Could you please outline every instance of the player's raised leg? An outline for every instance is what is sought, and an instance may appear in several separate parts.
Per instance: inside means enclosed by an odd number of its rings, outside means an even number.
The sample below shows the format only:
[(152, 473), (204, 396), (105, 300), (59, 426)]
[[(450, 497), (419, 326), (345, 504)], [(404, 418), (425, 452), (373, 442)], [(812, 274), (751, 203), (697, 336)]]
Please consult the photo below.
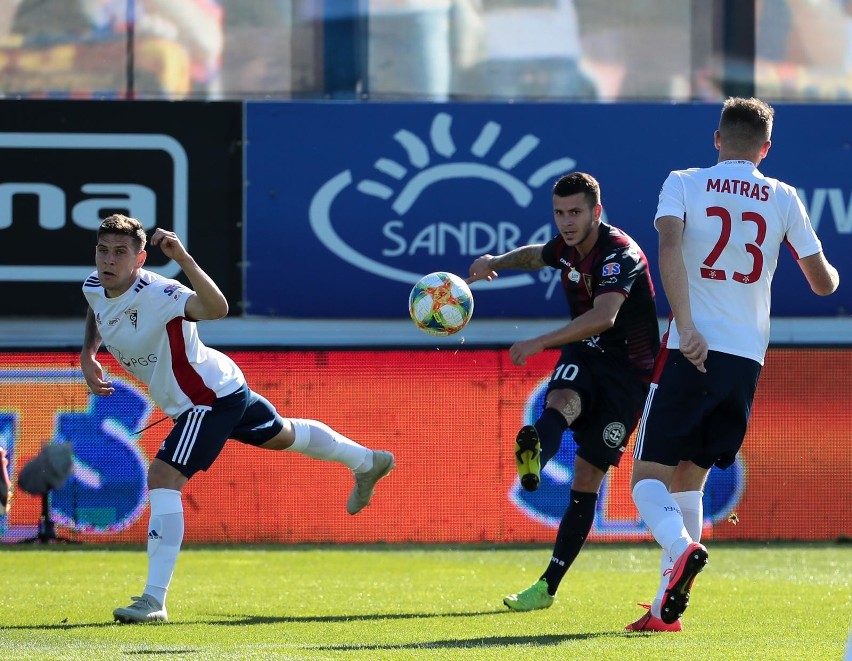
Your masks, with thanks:
[(660, 609), (662, 621), (668, 624), (674, 623), (682, 616), (688, 605), (691, 587), (695, 579), (708, 562), (708, 554), (706, 548), (698, 542), (692, 542), (675, 562), (667, 589), (664, 594)]
[[(548, 404), (534, 425), (525, 425), (519, 431), (516, 437), (514, 452), (517, 470), (522, 487), (528, 491), (536, 491), (541, 481), (541, 472), (547, 462), (555, 456), (559, 450), (563, 434), (570, 424), (564, 413)], [(576, 412), (571, 419), (571, 422), (579, 413), (579, 396), (571, 391), (563, 390), (549, 396), (549, 402), (551, 397), (560, 403), (566, 400), (570, 402), (570, 406), (576, 408)]]
[(537, 429), (532, 425), (525, 425), (519, 431), (516, 437), (514, 452), (517, 470), (521, 485), (527, 491), (537, 491), (541, 478), (541, 447)]
[(385, 451), (374, 451), (359, 444), (334, 430), (327, 425), (316, 420), (300, 419), (291, 419), (294, 439), (288, 449), (313, 458), (342, 463), (353, 471), (355, 484), (347, 502), (347, 513), (355, 515), (370, 503), (377, 482), (388, 474), (395, 466), (395, 460), (392, 453)]

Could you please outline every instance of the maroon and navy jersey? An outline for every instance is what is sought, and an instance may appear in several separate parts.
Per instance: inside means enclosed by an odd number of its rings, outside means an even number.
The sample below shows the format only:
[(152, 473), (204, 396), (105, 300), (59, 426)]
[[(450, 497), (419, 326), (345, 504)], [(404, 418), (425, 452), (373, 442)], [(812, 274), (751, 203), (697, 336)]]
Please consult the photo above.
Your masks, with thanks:
[(660, 344), (659, 327), (653, 286), (646, 257), (636, 242), (621, 230), (605, 223), (600, 223), (598, 241), (584, 258), (575, 248), (568, 246), (559, 234), (543, 246), (542, 256), (545, 263), (561, 271), (561, 281), (568, 303), (571, 317), (575, 318), (592, 309), (595, 297), (603, 293), (617, 292), (626, 297), (613, 326), (598, 335), (582, 341), (586, 344), (595, 347), (611, 357), (637, 371), (645, 380), (649, 380)]

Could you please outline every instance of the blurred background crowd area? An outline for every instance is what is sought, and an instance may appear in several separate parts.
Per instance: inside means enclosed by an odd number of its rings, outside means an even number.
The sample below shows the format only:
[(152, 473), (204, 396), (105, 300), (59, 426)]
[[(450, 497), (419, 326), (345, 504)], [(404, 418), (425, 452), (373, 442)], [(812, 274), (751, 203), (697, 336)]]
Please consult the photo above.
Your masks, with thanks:
[(745, 83), (749, 91), (771, 101), (846, 102), (852, 95), (852, 0), (427, 0), (0, 0), (0, 96), (7, 98), (328, 99), (439, 101), (555, 100), (601, 102), (719, 100)]

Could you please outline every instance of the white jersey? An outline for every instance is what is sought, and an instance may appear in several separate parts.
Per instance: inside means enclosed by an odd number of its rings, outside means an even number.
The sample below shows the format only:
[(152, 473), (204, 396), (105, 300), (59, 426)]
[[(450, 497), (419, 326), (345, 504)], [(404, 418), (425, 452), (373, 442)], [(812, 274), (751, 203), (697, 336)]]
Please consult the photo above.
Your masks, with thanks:
[[(771, 281), (777, 264), (780, 245), (785, 242), (796, 259), (820, 253), (821, 244), (813, 229), (805, 209), (794, 188), (778, 180), (763, 176), (750, 161), (723, 161), (709, 168), (672, 171), (662, 186), (656, 217), (673, 216), (684, 220), (683, 255), (689, 282), (689, 295), (694, 325), (707, 340), (710, 349), (752, 359), (762, 364), (769, 341)], [(666, 345), (670, 350), (679, 348), (679, 336), (675, 322), (671, 322)]]
[(194, 406), (210, 406), (215, 398), (233, 394), (246, 382), (241, 370), (229, 357), (204, 345), (199, 338), (195, 322), (186, 319), (184, 309), (187, 300), (194, 292), (177, 281), (165, 278), (141, 268), (137, 280), (125, 293), (115, 298), (107, 298), (96, 271), (87, 278), (83, 286), (83, 292), (92, 310), (105, 347), (127, 371), (147, 385), (151, 397), (167, 416), (174, 418)]

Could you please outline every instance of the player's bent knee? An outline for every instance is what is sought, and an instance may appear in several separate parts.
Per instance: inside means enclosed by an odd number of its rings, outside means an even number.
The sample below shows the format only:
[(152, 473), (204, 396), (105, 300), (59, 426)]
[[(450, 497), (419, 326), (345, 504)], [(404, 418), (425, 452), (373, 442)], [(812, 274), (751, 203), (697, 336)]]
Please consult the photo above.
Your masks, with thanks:
[(259, 445), (258, 447), (268, 450), (285, 450), (290, 448), (293, 443), (293, 439), (283, 439), (279, 435)]
[(284, 426), (277, 435), (258, 446), (268, 450), (285, 450), (290, 448), (295, 442), (295, 430), (291, 420), (284, 418)]
[(675, 470), (675, 466), (668, 466), (654, 462), (636, 459), (634, 462), (631, 479), (631, 489), (635, 487), (639, 482), (646, 479), (657, 480), (663, 483), (668, 487), (671, 483)]
[(581, 400), (578, 394), (571, 390), (552, 391), (548, 396), (546, 405), (562, 414), (568, 424), (572, 424), (579, 416), (581, 411)]
[(161, 488), (166, 489), (181, 490), (188, 478), (181, 473), (177, 469), (165, 462), (155, 458), (151, 463), (148, 473), (147, 484), (149, 490)]

